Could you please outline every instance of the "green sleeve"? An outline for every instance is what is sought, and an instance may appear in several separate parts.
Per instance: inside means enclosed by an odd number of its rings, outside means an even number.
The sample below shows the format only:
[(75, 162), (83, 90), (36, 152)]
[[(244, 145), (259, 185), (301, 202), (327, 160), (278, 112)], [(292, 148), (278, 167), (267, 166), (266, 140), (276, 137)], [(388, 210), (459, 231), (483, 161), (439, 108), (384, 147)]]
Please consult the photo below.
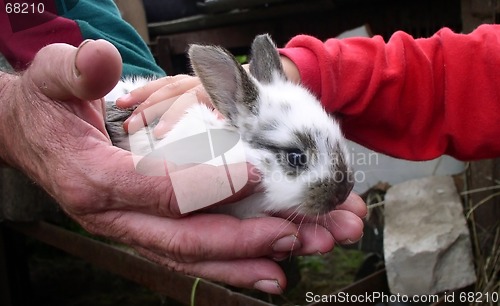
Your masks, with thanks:
[(166, 75), (164, 71), (157, 65), (148, 47), (133, 27), (123, 20), (120, 15), (119, 11), (113, 1), (109, 0), (57, 0), (57, 8), (61, 17), (73, 20), (77, 23), (80, 29), (83, 39), (104, 39), (114, 44), (121, 54), (123, 62), (123, 71), (122, 76), (145, 76), (160, 77)]

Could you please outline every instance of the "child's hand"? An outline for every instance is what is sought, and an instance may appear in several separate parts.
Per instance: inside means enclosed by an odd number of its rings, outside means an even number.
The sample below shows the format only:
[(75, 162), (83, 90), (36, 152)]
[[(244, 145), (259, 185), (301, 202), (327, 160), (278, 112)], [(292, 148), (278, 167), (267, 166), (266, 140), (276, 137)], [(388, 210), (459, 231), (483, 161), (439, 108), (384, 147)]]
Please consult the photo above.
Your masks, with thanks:
[[(138, 105), (134, 112), (124, 123), (124, 128), (130, 133), (134, 133), (146, 124), (150, 124), (155, 118), (161, 118), (154, 130), (154, 137), (161, 138), (173, 127), (188, 108), (197, 103), (204, 103), (211, 106), (210, 98), (197, 77), (185, 75), (177, 75), (170, 77), (166, 77), (153, 81), (142, 87), (132, 91), (132, 92), (120, 98), (116, 102), (117, 106), (121, 108), (126, 108)], [(149, 111), (143, 112), (147, 109)]]

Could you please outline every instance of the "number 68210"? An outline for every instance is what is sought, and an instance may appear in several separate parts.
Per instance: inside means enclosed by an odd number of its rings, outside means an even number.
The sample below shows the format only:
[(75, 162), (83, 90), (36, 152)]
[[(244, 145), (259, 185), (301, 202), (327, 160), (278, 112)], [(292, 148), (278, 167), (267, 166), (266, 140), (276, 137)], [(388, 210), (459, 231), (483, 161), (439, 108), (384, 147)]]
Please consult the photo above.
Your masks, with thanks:
[(8, 14), (41, 14), (45, 12), (45, 7), (43, 3), (37, 3), (39, 4), (31, 3), (25, 3), (19, 2), (21, 3), (6, 3), (5, 6), (5, 12)]

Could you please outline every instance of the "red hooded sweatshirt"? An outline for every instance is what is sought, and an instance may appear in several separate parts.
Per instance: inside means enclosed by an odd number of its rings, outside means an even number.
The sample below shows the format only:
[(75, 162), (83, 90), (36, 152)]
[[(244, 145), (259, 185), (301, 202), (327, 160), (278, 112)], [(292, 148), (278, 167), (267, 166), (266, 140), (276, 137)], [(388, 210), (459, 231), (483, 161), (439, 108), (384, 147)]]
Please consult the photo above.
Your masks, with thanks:
[(290, 58), (298, 66), (303, 84), (319, 97), (327, 111), (336, 114), (340, 120), (345, 134), (348, 138), (374, 150), (396, 157), (413, 160), (427, 160), (446, 154), (465, 160), (500, 157), (500, 25), (482, 25), (469, 35), (457, 34), (446, 28), (427, 39), (416, 39), (402, 32), (395, 33), (387, 43), (380, 37), (364, 38), (330, 39), (324, 42), (312, 37), (303, 35), (293, 38), (280, 53)]

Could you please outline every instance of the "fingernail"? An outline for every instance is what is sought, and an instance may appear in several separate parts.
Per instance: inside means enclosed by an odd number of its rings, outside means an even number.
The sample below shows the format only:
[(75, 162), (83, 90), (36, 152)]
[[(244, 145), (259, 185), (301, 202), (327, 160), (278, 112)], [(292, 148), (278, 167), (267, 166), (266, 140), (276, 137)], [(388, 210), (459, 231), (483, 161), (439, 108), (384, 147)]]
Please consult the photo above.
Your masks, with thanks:
[(124, 102), (127, 102), (132, 97), (130, 93), (128, 93), (118, 98), (120, 100)]
[(345, 245), (348, 245), (353, 244), (357, 241), (352, 241), (351, 239), (348, 239), (344, 240), (338, 243)]
[(95, 41), (91, 39), (85, 39), (78, 47), (75, 55), (74, 66), (74, 72), (75, 76), (79, 77), (81, 74), (79, 70), (76, 65), (76, 59), (78, 55), (78, 54), (83, 47), (85, 45), (89, 43), (90, 42)]
[(92, 41), (95, 41), (92, 39), (86, 39), (78, 46), (78, 50), (79, 49), (86, 44)]
[(282, 238), (276, 241), (272, 246), (273, 251), (278, 252), (288, 252), (296, 250), (300, 248), (301, 248), (301, 244), (297, 236), (293, 235), (291, 235)]
[(137, 114), (133, 114), (135, 115), (131, 115), (127, 120), (128, 120), (128, 126), (133, 130), (137, 130), (146, 126), (147, 124), (144, 119), (142, 115)]
[(257, 281), (254, 285), (254, 288), (261, 291), (272, 294), (281, 294), (284, 292), (283, 291), (277, 280), (259, 280), (261, 281)]
[(356, 243), (360, 240), (361, 240), (363, 236), (363, 232), (360, 237), (357, 239), (351, 239), (349, 238), (344, 240), (338, 243), (345, 245), (348, 245)]
[(277, 262), (280, 262), (291, 258), (291, 256), (290, 252), (284, 254), (278, 253), (280, 254), (275, 254), (273, 258), (272, 259)]

